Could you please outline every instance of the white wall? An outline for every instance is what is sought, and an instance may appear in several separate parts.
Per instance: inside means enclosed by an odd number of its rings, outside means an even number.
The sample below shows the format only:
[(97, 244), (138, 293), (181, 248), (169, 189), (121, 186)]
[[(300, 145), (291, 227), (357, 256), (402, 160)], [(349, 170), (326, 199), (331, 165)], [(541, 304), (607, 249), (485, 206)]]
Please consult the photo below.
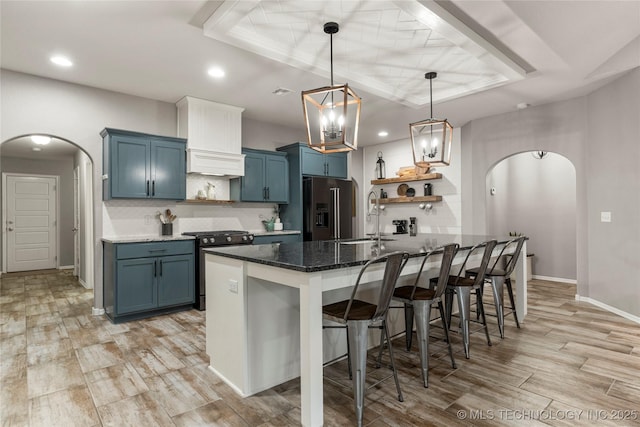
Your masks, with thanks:
[[(527, 242), (527, 252), (535, 255), (532, 262), (535, 275), (572, 280), (576, 280), (576, 230), (575, 226), (576, 208), (576, 188), (575, 169), (567, 158), (550, 152), (542, 159), (536, 159), (528, 152), (514, 155), (497, 164), (487, 175), (485, 196), (487, 211), (487, 234), (505, 236), (512, 232), (524, 234), (529, 238)], [(495, 188), (495, 194), (491, 194), (490, 188)]]
[[(408, 182), (409, 187), (414, 188), (417, 195), (424, 195), (423, 185), (428, 182), (432, 184), (432, 195), (443, 195), (443, 202), (433, 202), (431, 210), (422, 210), (418, 208), (419, 203), (387, 204), (380, 217), (382, 233), (392, 234), (396, 229), (392, 223), (393, 219), (405, 219), (409, 222), (409, 217), (417, 217), (418, 233), (434, 233), (457, 234), (461, 232), (462, 215), (461, 210), (461, 138), (459, 129), (454, 129), (452, 144), (451, 165), (445, 167), (433, 168), (432, 171), (443, 174), (442, 180), (435, 180)], [(383, 153), (387, 178), (395, 177), (399, 168), (413, 165), (413, 160), (410, 142), (408, 136), (407, 139), (361, 148), (362, 153), (362, 180), (363, 228), (365, 233), (375, 233), (375, 216), (366, 219), (366, 196), (372, 188), (379, 196), (380, 189), (384, 189), (389, 197), (397, 197), (398, 184), (371, 185), (371, 180), (375, 179), (375, 167), (379, 150)]]
[(92, 184), (93, 178), (93, 166), (90, 158), (83, 151), (78, 150), (74, 159), (74, 167), (78, 167), (79, 189), (79, 218), (80, 226), (78, 231), (79, 237), (80, 264), (78, 274), (79, 281), (86, 287), (93, 288), (94, 284), (94, 266), (93, 243), (94, 239), (93, 226), (93, 188)]

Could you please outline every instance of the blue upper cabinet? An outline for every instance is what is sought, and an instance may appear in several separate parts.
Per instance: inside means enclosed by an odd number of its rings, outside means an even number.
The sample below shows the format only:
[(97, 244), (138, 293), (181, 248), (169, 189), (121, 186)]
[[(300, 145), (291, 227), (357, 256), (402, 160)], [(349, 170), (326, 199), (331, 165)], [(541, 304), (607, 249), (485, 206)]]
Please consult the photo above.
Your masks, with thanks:
[(103, 173), (106, 177), (103, 182), (103, 199), (108, 200), (114, 198), (148, 198), (178, 200), (184, 200), (186, 196), (186, 140), (181, 138), (163, 137), (134, 132), (111, 129), (106, 129), (101, 132), (103, 139)]
[(243, 149), (242, 151), (245, 156), (245, 176), (231, 180), (230, 185), (230, 191), (231, 199), (246, 202), (264, 202), (285, 204), (289, 202), (289, 168), (286, 154), (259, 150)]
[(302, 175), (323, 176), (347, 179), (347, 153), (339, 153), (323, 154), (310, 148), (301, 144), (300, 151)]

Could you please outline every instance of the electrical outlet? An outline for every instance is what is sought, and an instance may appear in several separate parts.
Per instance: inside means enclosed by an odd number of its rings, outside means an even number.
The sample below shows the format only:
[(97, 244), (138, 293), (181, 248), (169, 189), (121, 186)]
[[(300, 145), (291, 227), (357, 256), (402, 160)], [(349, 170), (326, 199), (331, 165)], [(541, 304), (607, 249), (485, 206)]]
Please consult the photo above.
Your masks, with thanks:
[(611, 212), (601, 212), (601, 222), (611, 222), (612, 218), (611, 217)]
[(230, 279), (228, 283), (229, 292), (238, 294), (238, 281)]
[(151, 215), (145, 215), (144, 218), (145, 225), (150, 225), (151, 223)]

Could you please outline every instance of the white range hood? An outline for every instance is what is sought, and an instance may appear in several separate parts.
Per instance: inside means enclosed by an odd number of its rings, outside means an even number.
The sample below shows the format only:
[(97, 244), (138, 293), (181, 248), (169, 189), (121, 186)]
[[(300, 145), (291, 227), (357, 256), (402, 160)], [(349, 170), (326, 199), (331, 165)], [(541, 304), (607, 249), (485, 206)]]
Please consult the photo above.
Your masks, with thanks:
[(241, 116), (244, 108), (226, 105), (189, 96), (185, 96), (176, 103), (178, 114), (177, 136), (187, 139), (187, 173), (211, 175), (231, 177), (244, 176), (244, 156), (241, 152)]

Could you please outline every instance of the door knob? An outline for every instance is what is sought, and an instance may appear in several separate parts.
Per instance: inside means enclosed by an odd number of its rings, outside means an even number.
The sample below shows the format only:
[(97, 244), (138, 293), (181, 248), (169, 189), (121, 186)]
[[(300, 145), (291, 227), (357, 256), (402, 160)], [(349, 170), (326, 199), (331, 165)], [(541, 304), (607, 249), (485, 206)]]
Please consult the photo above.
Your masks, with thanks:
[(9, 231), (13, 231), (13, 228), (9, 227), (8, 230)]
[(75, 227), (73, 228), (72, 229), (73, 232), (77, 232), (78, 230), (79, 229)]

